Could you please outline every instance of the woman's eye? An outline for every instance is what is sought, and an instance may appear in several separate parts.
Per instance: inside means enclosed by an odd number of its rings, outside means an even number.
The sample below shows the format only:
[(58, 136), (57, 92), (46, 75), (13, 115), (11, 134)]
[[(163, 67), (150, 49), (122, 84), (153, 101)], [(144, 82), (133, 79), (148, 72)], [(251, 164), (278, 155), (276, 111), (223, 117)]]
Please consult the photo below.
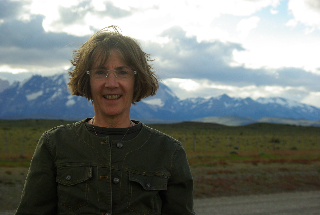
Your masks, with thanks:
[(106, 73), (102, 70), (99, 70), (95, 72), (95, 74), (100, 75), (102, 75)]
[(121, 75), (126, 75), (130, 72), (123, 70), (118, 73)]

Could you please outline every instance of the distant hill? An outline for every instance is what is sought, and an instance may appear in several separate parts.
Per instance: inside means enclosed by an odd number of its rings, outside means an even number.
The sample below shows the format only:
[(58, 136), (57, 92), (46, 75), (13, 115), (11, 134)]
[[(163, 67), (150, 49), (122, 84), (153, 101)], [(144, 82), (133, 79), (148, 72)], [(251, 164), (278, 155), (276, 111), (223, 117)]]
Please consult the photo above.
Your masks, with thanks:
[(320, 127), (320, 121), (313, 121), (301, 119), (296, 119), (278, 118), (264, 117), (260, 119), (253, 119), (248, 117), (230, 116), (224, 116), (220, 117), (208, 117), (192, 120), (196, 122), (214, 123), (231, 126), (238, 126), (251, 124), (256, 123), (264, 123), (283, 124), (294, 125), (307, 126), (311, 126)]

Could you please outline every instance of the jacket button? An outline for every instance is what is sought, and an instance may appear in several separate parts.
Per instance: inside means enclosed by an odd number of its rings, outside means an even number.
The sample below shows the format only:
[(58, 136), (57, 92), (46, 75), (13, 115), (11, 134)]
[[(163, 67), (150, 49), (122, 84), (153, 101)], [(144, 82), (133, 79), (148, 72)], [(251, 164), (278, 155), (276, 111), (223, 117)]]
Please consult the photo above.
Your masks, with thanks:
[(152, 187), (151, 186), (151, 183), (147, 183), (146, 186), (148, 188)]
[(67, 181), (71, 180), (71, 175), (67, 175), (69, 176), (66, 176), (66, 180), (69, 180)]
[(120, 179), (118, 178), (114, 178), (113, 181), (114, 184), (118, 184), (120, 181)]
[(123, 144), (120, 142), (119, 141), (116, 145), (118, 149), (119, 147), (119, 149), (123, 148)]

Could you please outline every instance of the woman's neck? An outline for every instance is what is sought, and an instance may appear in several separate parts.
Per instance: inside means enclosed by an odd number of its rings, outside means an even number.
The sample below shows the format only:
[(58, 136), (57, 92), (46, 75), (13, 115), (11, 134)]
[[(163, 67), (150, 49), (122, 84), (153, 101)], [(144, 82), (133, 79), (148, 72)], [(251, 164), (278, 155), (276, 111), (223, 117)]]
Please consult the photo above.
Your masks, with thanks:
[(110, 128), (127, 128), (133, 126), (132, 121), (131, 121), (129, 116), (122, 119), (120, 119), (116, 117), (107, 117), (109, 118), (104, 117), (100, 117), (96, 115), (95, 115), (90, 122), (92, 124), (96, 126)]

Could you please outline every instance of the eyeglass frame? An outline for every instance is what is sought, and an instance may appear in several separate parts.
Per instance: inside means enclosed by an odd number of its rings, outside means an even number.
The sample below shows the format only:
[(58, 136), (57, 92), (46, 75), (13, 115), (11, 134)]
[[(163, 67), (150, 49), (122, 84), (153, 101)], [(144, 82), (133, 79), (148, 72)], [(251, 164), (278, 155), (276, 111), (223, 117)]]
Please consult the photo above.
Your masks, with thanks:
[[(100, 69), (106, 71), (107, 71), (107, 75), (104, 77), (107, 78), (108, 77), (111, 72), (112, 72), (117, 79), (123, 80), (124, 79), (119, 78), (116, 73), (118, 71), (116, 70), (108, 70)], [(137, 74), (137, 71), (132, 71), (134, 76), (135, 75)], [(90, 71), (89, 69), (86, 73), (89, 75), (90, 75)]]

